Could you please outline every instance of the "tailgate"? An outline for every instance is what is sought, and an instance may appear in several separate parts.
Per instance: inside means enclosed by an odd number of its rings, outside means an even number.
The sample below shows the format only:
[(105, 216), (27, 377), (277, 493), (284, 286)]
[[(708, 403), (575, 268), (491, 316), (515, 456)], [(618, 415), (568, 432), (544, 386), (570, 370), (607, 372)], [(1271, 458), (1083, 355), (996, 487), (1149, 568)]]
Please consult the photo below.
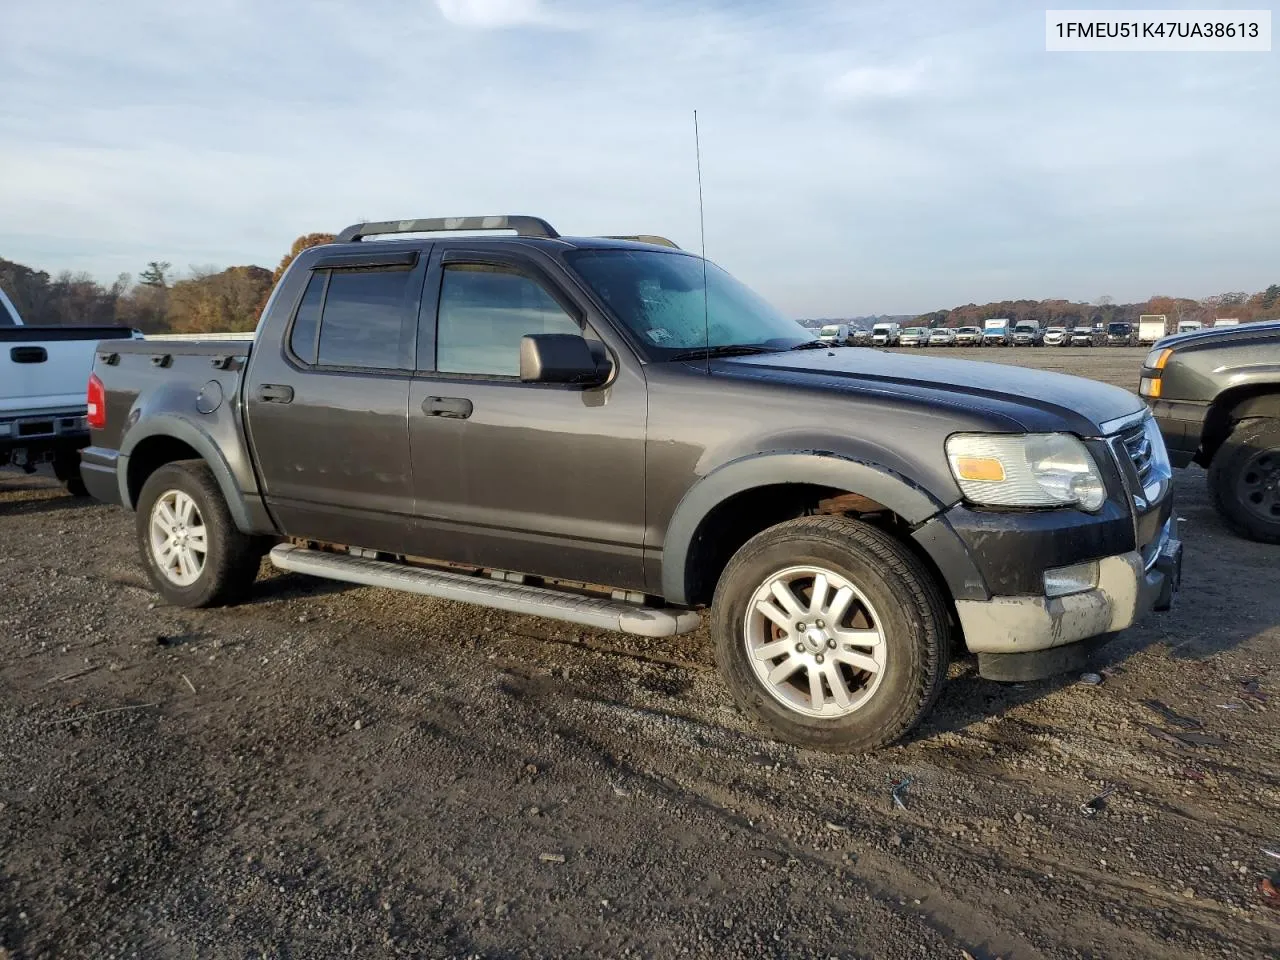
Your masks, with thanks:
[(0, 416), (23, 414), (47, 414), (72, 411), (83, 412), (86, 404), (86, 386), (97, 342), (106, 339), (124, 339), (133, 336), (128, 327), (68, 327), (26, 327), (0, 328)]

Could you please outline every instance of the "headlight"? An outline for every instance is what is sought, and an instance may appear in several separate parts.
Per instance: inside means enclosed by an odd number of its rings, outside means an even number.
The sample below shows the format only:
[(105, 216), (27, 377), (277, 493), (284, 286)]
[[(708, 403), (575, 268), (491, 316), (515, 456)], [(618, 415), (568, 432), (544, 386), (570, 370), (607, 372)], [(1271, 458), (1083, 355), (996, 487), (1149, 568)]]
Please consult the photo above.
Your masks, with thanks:
[(1038, 507), (1078, 506), (1087, 511), (1097, 511), (1105, 501), (1105, 488), (1096, 464), (1083, 442), (1072, 434), (1048, 434), (1003, 435), (991, 434), (956, 434), (947, 439), (946, 450), (951, 470), (964, 496), (973, 503), (990, 506)]
[(1151, 350), (1145, 358), (1143, 364), (1144, 368), (1148, 368), (1156, 370), (1163, 370), (1173, 352), (1173, 348), (1158, 348)]

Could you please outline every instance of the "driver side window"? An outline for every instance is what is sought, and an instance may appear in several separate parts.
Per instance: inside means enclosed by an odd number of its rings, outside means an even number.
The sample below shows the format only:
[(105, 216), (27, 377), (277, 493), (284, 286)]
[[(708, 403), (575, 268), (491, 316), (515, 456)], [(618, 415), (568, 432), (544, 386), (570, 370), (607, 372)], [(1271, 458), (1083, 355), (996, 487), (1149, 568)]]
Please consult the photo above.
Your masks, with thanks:
[(438, 310), (436, 371), (447, 373), (516, 378), (519, 374), (519, 342), (527, 334), (551, 333), (581, 334), (581, 327), (537, 281), (508, 266), (492, 264), (453, 263), (444, 265)]

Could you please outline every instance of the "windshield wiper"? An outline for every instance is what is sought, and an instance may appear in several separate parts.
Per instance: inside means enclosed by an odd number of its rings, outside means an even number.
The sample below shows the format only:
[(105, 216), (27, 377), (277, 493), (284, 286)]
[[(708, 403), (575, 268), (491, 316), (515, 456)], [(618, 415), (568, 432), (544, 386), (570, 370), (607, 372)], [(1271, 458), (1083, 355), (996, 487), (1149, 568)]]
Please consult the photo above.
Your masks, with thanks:
[(712, 358), (748, 355), (777, 352), (776, 349), (760, 345), (740, 344), (727, 344), (688, 349), (672, 355), (669, 359), (675, 361), (702, 359), (708, 357)]
[(787, 349), (793, 351), (826, 348), (830, 346), (826, 341), (818, 340), (811, 340), (796, 345)]

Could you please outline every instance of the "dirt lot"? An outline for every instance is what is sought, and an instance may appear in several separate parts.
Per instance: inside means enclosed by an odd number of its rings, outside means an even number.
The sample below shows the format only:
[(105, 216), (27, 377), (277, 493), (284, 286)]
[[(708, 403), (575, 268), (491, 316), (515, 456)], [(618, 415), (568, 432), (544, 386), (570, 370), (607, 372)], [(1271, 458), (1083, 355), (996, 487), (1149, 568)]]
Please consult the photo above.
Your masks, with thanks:
[[(157, 605), (136, 561), (130, 514), (66, 497), (50, 478), (0, 476), (0, 958), (73, 957), (742, 956), (909, 958), (1274, 957), (1280, 952), (1280, 911), (1265, 903), (1259, 882), (1280, 864), (1261, 851), (1280, 848), (1280, 593), (1275, 586), (1280, 551), (1228, 536), (1208, 506), (1202, 473), (1191, 469), (1176, 478), (1187, 551), (1184, 591), (1173, 614), (1155, 615), (1104, 650), (1102, 686), (1059, 681), (1008, 687), (977, 679), (972, 662), (958, 662), (936, 712), (909, 744), (869, 757), (836, 757), (775, 745), (745, 726), (714, 674), (705, 635), (655, 642), (264, 570), (253, 602), (231, 610), (189, 611)], [(1041, 349), (939, 352), (1071, 369), (1132, 387), (1142, 351)], [(1188, 746), (1169, 738), (1187, 732), (1144, 704), (1150, 698), (1200, 722), (1221, 745)], [(890, 782), (910, 777), (903, 811), (890, 802)], [(1079, 806), (1109, 787), (1115, 791), (1090, 818)]]

